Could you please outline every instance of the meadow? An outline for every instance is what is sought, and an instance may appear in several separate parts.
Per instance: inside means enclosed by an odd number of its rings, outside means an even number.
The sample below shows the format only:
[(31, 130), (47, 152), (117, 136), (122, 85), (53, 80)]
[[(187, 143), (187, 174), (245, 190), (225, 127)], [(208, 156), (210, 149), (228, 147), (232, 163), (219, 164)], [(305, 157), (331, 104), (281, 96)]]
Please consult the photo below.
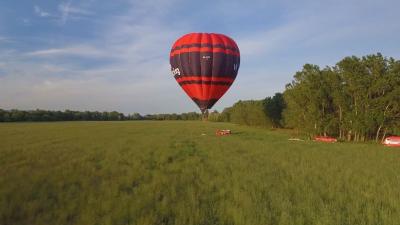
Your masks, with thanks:
[[(233, 224), (265, 225), (292, 224), (339, 224), (343, 225), (366, 224), (400, 224), (400, 149), (390, 148), (371, 143), (342, 143), (328, 144), (309, 141), (299, 142), (287, 141), (291, 133), (242, 126), (226, 123), (196, 122), (181, 122), (132, 121), (128, 122), (64, 122), (42, 123), (0, 123), (0, 225), (41, 224), (144, 224)], [(218, 129), (232, 129), (233, 135), (218, 137), (214, 133)]]

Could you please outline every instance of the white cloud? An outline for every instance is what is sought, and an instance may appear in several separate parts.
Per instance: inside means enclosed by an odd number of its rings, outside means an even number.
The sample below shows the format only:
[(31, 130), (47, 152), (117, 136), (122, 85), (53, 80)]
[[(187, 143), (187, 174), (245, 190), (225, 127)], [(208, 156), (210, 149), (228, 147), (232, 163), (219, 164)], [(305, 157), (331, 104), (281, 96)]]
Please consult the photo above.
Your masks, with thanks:
[[(151, 4), (132, 5), (132, 9), (124, 15), (118, 15), (112, 18), (102, 30), (103, 36), (96, 40), (89, 42), (38, 50), (20, 54), (16, 53), (18, 60), (8, 64), (6, 76), (0, 77), (0, 108), (30, 108), (96, 110), (117, 110), (128, 113), (135, 111), (142, 113), (164, 112), (168, 109), (175, 111), (190, 111), (196, 109), (194, 105), (179, 88), (169, 71), (169, 50), (174, 40), (182, 34), (182, 29), (171, 29), (162, 19), (173, 5), (173, 2), (167, 4), (163, 2), (163, 9), (158, 11), (150, 17), (144, 16), (156, 6)], [(61, 59), (65, 56), (95, 57), (101, 60), (110, 58), (114, 58), (114, 62), (89, 68), (77, 61), (67, 64)], [(71, 5), (63, 5), (63, 10), (66, 14), (66, 20), (74, 13), (88, 13), (86, 12), (79, 12), (75, 9), (71, 10)], [(175, 104), (176, 109), (170, 107)], [(144, 13), (135, 13), (139, 10)]]
[[(169, 70), (169, 50), (175, 39), (187, 32), (199, 29), (190, 23), (201, 24), (196, 21), (172, 21), (168, 18), (175, 13), (177, 2), (159, 0), (157, 1), (131, 1), (130, 8), (108, 17), (100, 22), (101, 27), (94, 27), (97, 35), (93, 40), (70, 42), (66, 45), (56, 41), (50, 46), (39, 46), (39, 50), (27, 52), (0, 52), (0, 67), (2, 71), (0, 78), (0, 108), (29, 108), (95, 110), (116, 110), (128, 113), (136, 111), (144, 113), (193, 111), (198, 109), (175, 82)], [(354, 7), (347, 7), (334, 2), (328, 6), (308, 2), (304, 8), (291, 2), (290, 7), (285, 13), (285, 18), (278, 20), (279, 24), (265, 26), (260, 20), (260, 25), (243, 33), (237, 27), (236, 40), (242, 52), (242, 63), (238, 77), (231, 89), (214, 108), (221, 109), (232, 104), (239, 99), (262, 98), (283, 89), (285, 83), (289, 82), (294, 72), (310, 59), (314, 64), (317, 57), (324, 66), (345, 55), (336, 55), (330, 48), (331, 43), (344, 43), (350, 37), (358, 38), (363, 37), (367, 38), (384, 33), (390, 34), (387, 30), (398, 30), (398, 23), (379, 25), (386, 21), (397, 21), (398, 14), (393, 14), (390, 20), (385, 17), (367, 17), (370, 12)], [(51, 20), (63, 25), (71, 20), (93, 16), (90, 5), (73, 5), (69, 2), (62, 2), (53, 13), (44, 12), (39, 6), (35, 14), (47, 13)], [(255, 9), (247, 7), (246, 16)], [(254, 58), (259, 60), (260, 65), (254, 65)], [(321, 51), (312, 58), (312, 51)], [(354, 49), (348, 48), (349, 53), (356, 54)], [(230, 12), (220, 4), (218, 8)], [(284, 56), (276, 57), (282, 52), (286, 52)], [(0, 37), (0, 43), (8, 39)], [(88, 62), (97, 64), (88, 66)], [(304, 55), (296, 58), (296, 54)], [(393, 37), (387, 40), (397, 39)]]
[(61, 24), (66, 24), (70, 17), (73, 17), (74, 19), (78, 19), (82, 16), (88, 16), (94, 14), (93, 12), (83, 9), (84, 8), (75, 7), (71, 5), (71, 1), (67, 2), (63, 2), (58, 5), (58, 9), (60, 13), (61, 14), (60, 19)]
[(256, 56), (262, 54), (267, 54), (275, 50), (278, 50), (286, 46), (290, 43), (304, 38), (305, 34), (306, 36), (305, 30), (307, 26), (307, 23), (296, 21), (294, 21), (270, 30), (255, 33), (241, 37), (237, 40), (242, 55)]
[(78, 46), (73, 46), (61, 48), (54, 48), (29, 52), (25, 54), (26, 56), (47, 57), (64, 56), (73, 55), (77, 56), (96, 57), (105, 57), (109, 54), (95, 47), (88, 45), (76, 45)]
[(34, 8), (34, 10), (35, 14), (41, 17), (50, 17), (51, 15), (51, 14), (41, 9), (39, 6), (35, 5)]
[(70, 1), (66, 2), (62, 2), (58, 4), (57, 11), (52, 13), (46, 11), (36, 5), (34, 7), (34, 13), (39, 16), (42, 17), (46, 17), (50, 18), (56, 22), (61, 25), (63, 25), (68, 22), (69, 19), (77, 20), (90, 16), (94, 14), (93, 12), (83, 8), (77, 6), (73, 6)]
[[(159, 61), (157, 67), (150, 63), (129, 67), (125, 65), (122, 69), (117, 65), (100, 69), (82, 70), (74, 70), (73, 66), (68, 65), (62, 66), (44, 63), (40, 64), (34, 63), (8, 63), (6, 76), (0, 76), (0, 108), (10, 108), (33, 109), (37, 108), (54, 109), (101, 110), (118, 110), (127, 113), (138, 111), (142, 113), (159, 112), (163, 112), (172, 102), (176, 101), (176, 96), (184, 95), (178, 91), (178, 86), (169, 75), (169, 68), (168, 63)], [(60, 74), (68, 74), (68, 76), (60, 76)], [(159, 78), (160, 74), (167, 75)], [(164, 90), (172, 90), (167, 92)]]
[(22, 18), (21, 20), (23, 24), (27, 26), (31, 25), (31, 23), (30, 19), (26, 18)]

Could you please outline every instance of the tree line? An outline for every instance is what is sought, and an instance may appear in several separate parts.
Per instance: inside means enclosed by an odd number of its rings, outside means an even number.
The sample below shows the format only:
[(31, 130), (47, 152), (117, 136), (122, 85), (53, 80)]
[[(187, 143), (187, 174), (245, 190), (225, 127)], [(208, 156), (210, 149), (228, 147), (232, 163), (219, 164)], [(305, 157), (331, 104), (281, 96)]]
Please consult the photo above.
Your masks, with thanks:
[(175, 114), (177, 113), (169, 114), (148, 114), (143, 116), (138, 113), (135, 113), (126, 115), (122, 113), (115, 111), (108, 112), (88, 111), (74, 111), (70, 110), (60, 111), (43, 110), (39, 109), (35, 110), (16, 110), (18, 109), (6, 110), (0, 109), (0, 122), (25, 122), (32, 121), (30, 122), (49, 121), (113, 121), (136, 120), (200, 120), (202, 114), (194, 112)]
[(77, 111), (73, 111), (69, 110), (61, 111), (39, 110), (41, 109), (33, 110), (19, 110), (15, 109), (9, 110), (4, 110), (0, 109), (0, 122), (11, 122), (34, 121), (112, 121), (125, 120), (127, 117), (123, 114), (115, 111), (109, 112), (97, 112), (83, 111), (85, 112)]
[(255, 100), (239, 101), (232, 106), (225, 108), (220, 114), (217, 110), (209, 114), (208, 119), (209, 121), (220, 122), (230, 122), (243, 125), (263, 127), (270, 127), (274, 128), (283, 127), (283, 123), (282, 112), (285, 107), (285, 104), (282, 93), (277, 93), (272, 97), (268, 97), (262, 100)]
[(400, 61), (391, 58), (387, 58), (379, 54), (369, 55), (360, 58), (355, 56), (344, 58), (334, 66), (321, 69), (316, 65), (308, 64), (304, 65), (302, 70), (296, 73), (292, 82), (287, 84), (283, 95), (286, 106), (283, 115), (286, 127), (297, 129), (310, 135), (329, 135), (350, 141), (381, 140), (388, 134), (399, 134), (400, 122)]
[[(390, 134), (400, 134), (400, 61), (391, 58), (387, 58), (379, 53), (360, 57), (354, 56), (346, 57), (331, 67), (328, 66), (322, 69), (317, 65), (305, 64), (301, 71), (296, 72), (291, 83), (287, 84), (283, 93), (277, 93), (273, 96), (260, 100), (253, 100), (239, 101), (220, 112), (214, 110), (208, 114), (208, 120), (214, 122), (229, 122), (252, 126), (293, 129), (300, 133), (305, 134), (311, 137), (317, 135), (327, 135), (350, 141), (380, 140)], [(202, 114), (194, 112), (175, 114), (148, 114), (143, 116), (138, 113), (126, 115), (115, 111), (109, 112), (96, 112), (32, 110), (28, 111), (14, 110), (0, 110), (0, 122), (31, 121), (74, 121), (85, 120), (89, 121), (148, 120), (202, 120)]]

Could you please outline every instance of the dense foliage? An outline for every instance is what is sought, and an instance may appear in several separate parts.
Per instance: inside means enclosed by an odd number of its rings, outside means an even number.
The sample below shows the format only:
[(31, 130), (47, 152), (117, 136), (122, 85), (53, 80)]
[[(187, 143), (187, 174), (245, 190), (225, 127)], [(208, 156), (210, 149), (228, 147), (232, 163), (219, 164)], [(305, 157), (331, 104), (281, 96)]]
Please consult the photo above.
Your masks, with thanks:
[(202, 116), (200, 113), (192, 112), (187, 112), (189, 113), (184, 113), (178, 114), (174, 113), (170, 114), (148, 114), (141, 118), (144, 120), (201, 120)]
[(239, 101), (231, 107), (225, 108), (220, 114), (216, 111), (210, 113), (208, 118), (210, 121), (225, 122), (230, 122), (238, 124), (253, 126), (266, 127), (282, 127), (282, 111), (285, 107), (282, 93), (277, 93), (272, 97), (268, 97), (263, 100), (255, 100)]
[(269, 119), (271, 120), (273, 127), (283, 127), (283, 122), (282, 113), (285, 108), (286, 108), (286, 104), (284, 100), (283, 95), (282, 93), (277, 93), (272, 97), (267, 97), (264, 101), (264, 109)]
[(9, 110), (4, 110), (0, 109), (0, 122), (9, 122), (32, 121), (108, 121), (124, 120), (129, 118), (123, 114), (115, 111), (109, 112), (97, 112), (83, 111), (85, 112), (77, 111), (73, 111), (69, 110), (61, 111), (39, 110), (41, 109), (33, 110), (15, 110), (17, 109)]
[(111, 121), (134, 120), (197, 120), (201, 119), (201, 114), (194, 112), (185, 113), (179, 114), (150, 114), (143, 116), (138, 113), (128, 114), (130, 115), (125, 115), (122, 113), (114, 111), (110, 112), (73, 111), (69, 110), (61, 111), (39, 110), (41, 109), (33, 110), (4, 110), (0, 109), (0, 122), (16, 122), (29, 121), (33, 122), (40, 121)]
[(310, 135), (332, 135), (343, 139), (361, 141), (372, 139), (379, 140), (389, 133), (398, 133), (400, 125), (400, 61), (383, 57), (380, 53), (359, 58), (354, 56), (345, 58), (332, 67), (321, 69), (317, 66), (308, 64), (304, 65), (303, 70), (296, 73), (292, 82), (286, 86), (284, 97), (287, 107), (284, 111), (286, 126), (298, 129)]

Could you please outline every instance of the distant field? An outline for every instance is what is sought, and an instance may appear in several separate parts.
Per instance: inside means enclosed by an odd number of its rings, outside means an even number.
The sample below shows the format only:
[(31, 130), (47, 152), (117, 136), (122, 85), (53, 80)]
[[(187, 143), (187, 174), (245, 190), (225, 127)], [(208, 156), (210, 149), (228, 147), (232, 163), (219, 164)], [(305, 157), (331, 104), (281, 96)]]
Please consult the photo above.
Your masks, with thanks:
[[(400, 224), (400, 149), (388, 148), (373, 144), (352, 144), (348, 143), (326, 144), (309, 141), (301, 142), (290, 142), (286, 133), (220, 123), (190, 122), (58, 122), (54, 123), (0, 123), (0, 225), (32, 224), (80, 224), (84, 225), (105, 224), (247, 224), (251, 225), (308, 224)], [(233, 129), (234, 135), (217, 138), (213, 133), (219, 128)]]

